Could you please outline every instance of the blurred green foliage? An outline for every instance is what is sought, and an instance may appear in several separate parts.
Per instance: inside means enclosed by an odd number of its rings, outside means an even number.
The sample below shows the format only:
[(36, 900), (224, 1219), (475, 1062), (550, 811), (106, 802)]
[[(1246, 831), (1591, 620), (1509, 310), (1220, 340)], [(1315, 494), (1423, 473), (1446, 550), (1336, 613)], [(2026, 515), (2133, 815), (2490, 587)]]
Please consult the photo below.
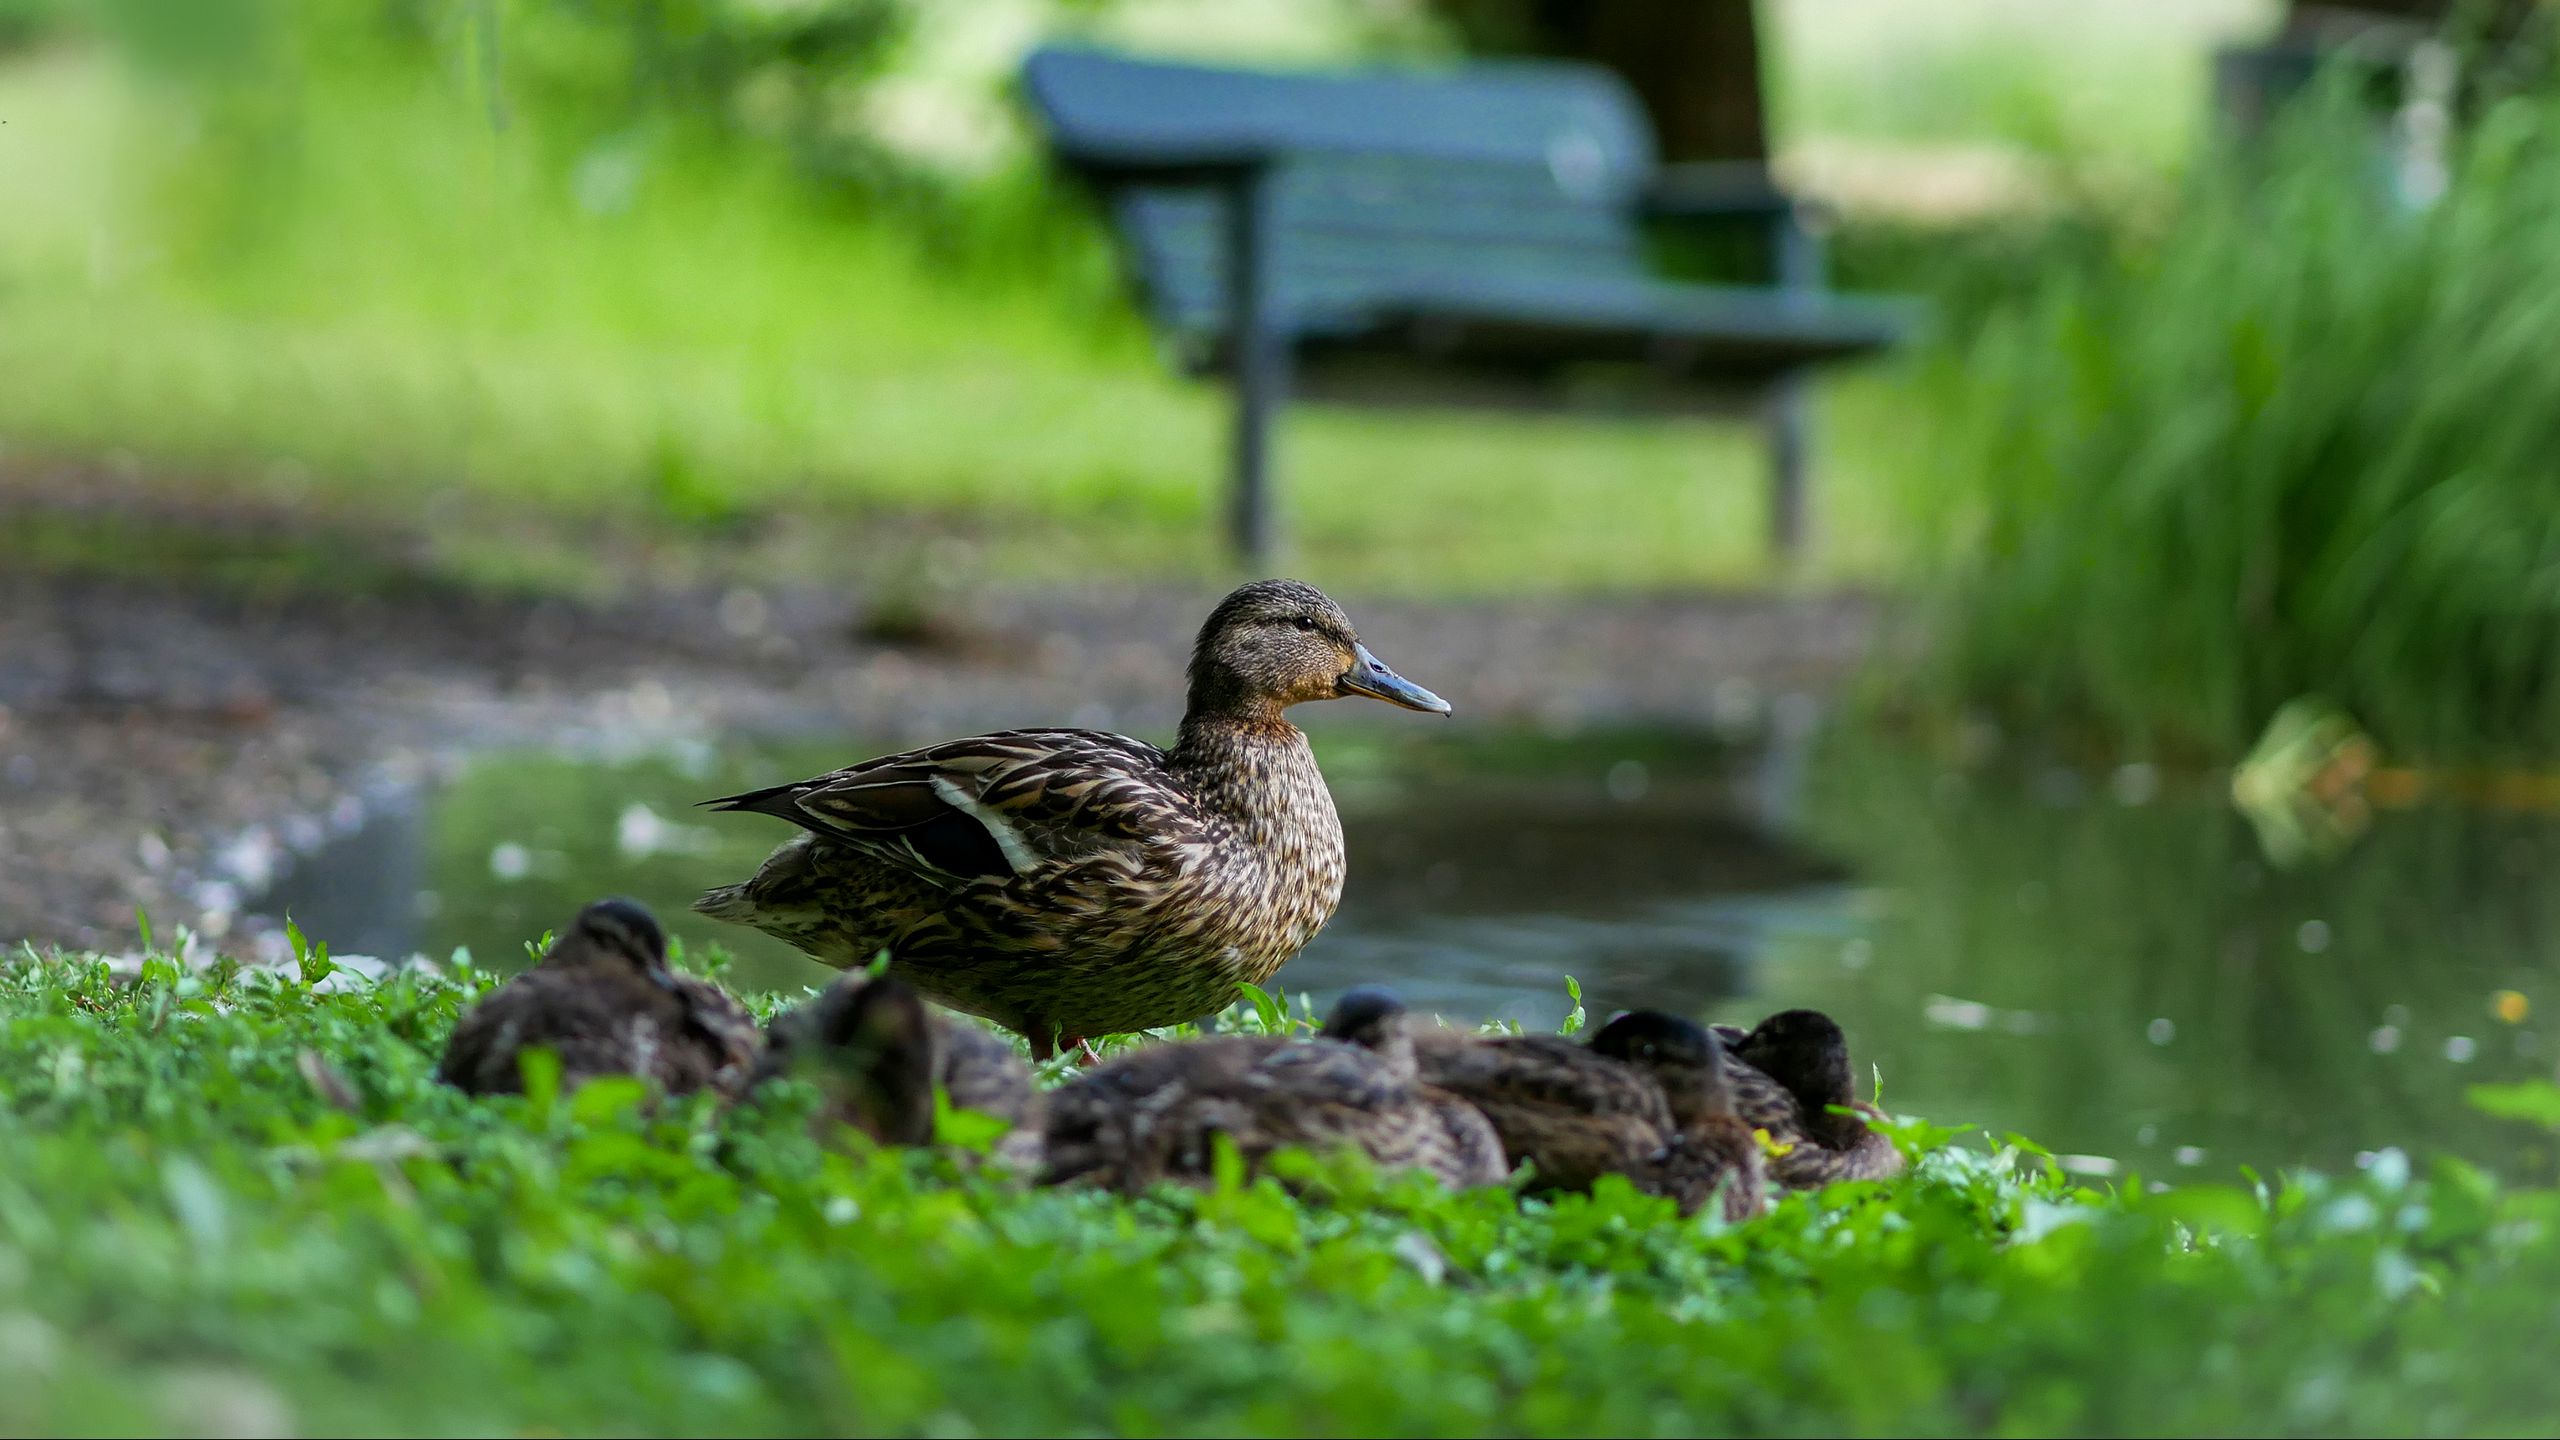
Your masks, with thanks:
[(2560, 373), (2548, 364), (2549, 338), (2560, 331), (2560, 101), (2530, 94), (2496, 101), (2457, 141), (2450, 193), (2426, 210), (2395, 205), (2378, 170), (2371, 119), (2338, 97), (2305, 108), (2270, 146), (2204, 171), (2163, 228), (2127, 232), (2043, 270), (1933, 365), (1939, 444), (1912, 487), (1912, 524), (1937, 565), (1940, 677), (1953, 692), (2030, 727), (2063, 727), (2152, 753), (2237, 756), (2287, 700), (2326, 694), (2400, 756), (2549, 756), (2560, 744), (2560, 512), (2550, 505), (2551, 456), (2560, 453)]
[[(1950, 1147), (1940, 1129), (1905, 1127), (1927, 1154), (1908, 1181), (1794, 1197), (1744, 1227), (1688, 1222), (1622, 1187), (1548, 1204), (1333, 1170), (1339, 1204), (1312, 1209), (1267, 1183), (1143, 1199), (1011, 1191), (934, 1157), (820, 1149), (797, 1088), (716, 1120), (701, 1102), (654, 1106), (627, 1084), (476, 1104), (431, 1083), (432, 1058), (458, 1007), (487, 980), (400, 975), (378, 984), (185, 970), (162, 959), (121, 980), (95, 960), (22, 958), (0, 976), (0, 1424), (14, 1431), (193, 1429), (400, 1432), (1781, 1433), (2051, 1431), (2467, 1431), (2535, 1428), (2560, 1396), (2537, 1347), (2560, 1266), (2556, 1197), (2447, 1162), (2420, 1179), (2394, 1153), (2351, 1182), (2299, 1174), (2266, 1189), (2076, 1190), (2034, 1146)], [(304, 1053), (325, 1058), (357, 1114), (327, 1103)]]

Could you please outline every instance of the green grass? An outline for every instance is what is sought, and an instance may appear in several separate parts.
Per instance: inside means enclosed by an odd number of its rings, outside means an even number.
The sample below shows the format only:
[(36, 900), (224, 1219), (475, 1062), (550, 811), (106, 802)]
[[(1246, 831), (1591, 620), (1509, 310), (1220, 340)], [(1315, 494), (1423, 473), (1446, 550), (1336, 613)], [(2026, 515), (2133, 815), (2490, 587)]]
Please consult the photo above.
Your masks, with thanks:
[[(1547, 1205), (1330, 1170), (1338, 1204), (1314, 1209), (1266, 1183), (1138, 1200), (1008, 1189), (929, 1156), (820, 1149), (797, 1090), (717, 1120), (700, 1103), (652, 1107), (625, 1085), (477, 1104), (430, 1082), (431, 1063), (458, 1006), (489, 979), (403, 975), (380, 984), (183, 970), (162, 959), (121, 982), (93, 958), (24, 956), (0, 974), (0, 1426), (19, 1433), (227, 1428), (310, 1432), (1421, 1433), (2485, 1431), (2535, 1428), (2560, 1395), (2530, 1336), (2547, 1330), (2560, 1263), (2556, 1199), (2449, 1162), (2414, 1180), (2393, 1156), (2351, 1182), (2297, 1175), (2262, 1194), (2218, 1188), (2076, 1190), (2031, 1149), (1933, 1148), (1907, 1181), (1795, 1197), (1743, 1227), (1686, 1221), (1624, 1189)], [(356, 1093), (361, 1115), (328, 1107), (296, 1067), (301, 1050), (327, 1056)], [(2551, 1097), (2518, 1091), (2504, 1107), (2539, 1115)]]
[(2549, 458), (2560, 451), (2560, 395), (2547, 344), (2560, 325), (2560, 272), (2551, 216), (2560, 212), (2560, 101), (2524, 96), (2500, 102), (2460, 147), (2454, 190), (2433, 209), (2412, 213), (2386, 201), (2362, 117), (2316, 114), (2274, 152), (2199, 182), (2164, 235), (2048, 277), (1940, 362), (1941, 442), (1916, 488), (1914, 519), (1942, 566), (1944, 673), (1952, 689), (2029, 726), (2079, 728), (2135, 748), (2236, 757), (2285, 701), (2314, 693), (2340, 705), (2403, 757), (2544, 756), (2560, 749), (2560, 612)]

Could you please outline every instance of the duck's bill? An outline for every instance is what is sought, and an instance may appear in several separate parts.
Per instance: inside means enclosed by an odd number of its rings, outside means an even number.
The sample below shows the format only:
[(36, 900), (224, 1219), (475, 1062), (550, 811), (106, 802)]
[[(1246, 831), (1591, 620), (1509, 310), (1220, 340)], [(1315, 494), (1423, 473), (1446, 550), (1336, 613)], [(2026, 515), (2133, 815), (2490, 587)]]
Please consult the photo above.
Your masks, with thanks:
[(1355, 663), (1337, 682), (1341, 693), (1362, 695), (1413, 710), (1446, 715), (1453, 708), (1444, 699), (1396, 674), (1363, 646), (1355, 645)]

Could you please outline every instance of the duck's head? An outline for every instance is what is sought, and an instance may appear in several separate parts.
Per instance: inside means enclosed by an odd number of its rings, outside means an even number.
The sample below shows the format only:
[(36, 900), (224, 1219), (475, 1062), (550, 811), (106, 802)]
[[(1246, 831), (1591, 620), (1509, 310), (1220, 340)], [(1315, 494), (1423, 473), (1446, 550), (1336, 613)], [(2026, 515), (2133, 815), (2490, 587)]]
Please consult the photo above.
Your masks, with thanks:
[(1645, 1009), (1616, 1016), (1595, 1033), (1589, 1043), (1592, 1050), (1648, 1072), (1662, 1088), (1675, 1122), (1685, 1128), (1698, 1119), (1731, 1112), (1731, 1096), (1723, 1072), (1721, 1044), (1705, 1026), (1679, 1016)]
[(1200, 631), (1190, 664), (1190, 702), (1194, 713), (1272, 714), (1292, 704), (1358, 695), (1429, 713), (1448, 714), (1449, 703), (1397, 674), (1360, 643), (1342, 607), (1314, 587), (1298, 581), (1275, 579), (1248, 583), (1229, 594), (1212, 612)]
[(1766, 1018), (1734, 1047), (1734, 1054), (1778, 1083), (1810, 1111), (1820, 1113), (1829, 1106), (1850, 1104), (1857, 1096), (1844, 1032), (1828, 1015), (1810, 1008), (1785, 1011)]
[(589, 904), (581, 911), (567, 933), (559, 938), (544, 958), (543, 964), (601, 964), (625, 966), (656, 984), (672, 989), (675, 981), (667, 963), (667, 936), (648, 908), (625, 898), (610, 898)]
[(1323, 1038), (1380, 1050), (1407, 1038), (1407, 1007), (1393, 991), (1381, 986), (1359, 986), (1345, 993), (1329, 1013), (1320, 1033)]

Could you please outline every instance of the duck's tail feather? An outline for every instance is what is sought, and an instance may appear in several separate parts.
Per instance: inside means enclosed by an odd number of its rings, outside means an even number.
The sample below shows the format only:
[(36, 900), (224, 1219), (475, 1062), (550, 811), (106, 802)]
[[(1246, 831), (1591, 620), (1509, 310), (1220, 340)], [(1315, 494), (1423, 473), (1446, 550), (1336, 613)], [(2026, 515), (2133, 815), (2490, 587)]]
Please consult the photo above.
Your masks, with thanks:
[(752, 924), (759, 908), (748, 895), (746, 884), (732, 884), (712, 888), (693, 902), (692, 909), (709, 917), (733, 923)]

